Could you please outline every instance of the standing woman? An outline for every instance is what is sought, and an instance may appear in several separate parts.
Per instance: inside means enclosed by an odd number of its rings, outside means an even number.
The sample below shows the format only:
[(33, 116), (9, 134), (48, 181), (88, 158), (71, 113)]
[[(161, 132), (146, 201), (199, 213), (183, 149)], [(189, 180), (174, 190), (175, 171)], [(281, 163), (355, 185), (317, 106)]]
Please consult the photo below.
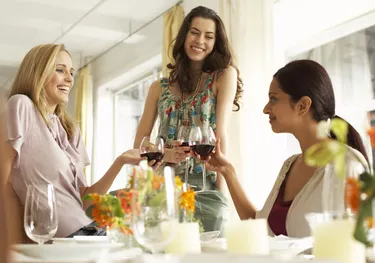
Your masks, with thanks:
[[(166, 142), (165, 156), (163, 161), (175, 168), (176, 174), (184, 178), (185, 160), (190, 155), (184, 152), (189, 147), (173, 147), (180, 145), (176, 142), (178, 132), (181, 126), (185, 126), (189, 129), (194, 126), (202, 127), (209, 125), (222, 140), (221, 147), (226, 151), (228, 142), (227, 127), (232, 110), (238, 111), (240, 107), (239, 102), (242, 90), (242, 82), (239, 76), (239, 71), (233, 61), (233, 56), (223, 22), (214, 10), (200, 6), (193, 9), (185, 18), (177, 36), (173, 50), (173, 56), (175, 63), (167, 65), (171, 71), (169, 77), (154, 82), (151, 86), (147, 97), (143, 114), (135, 138), (134, 147), (138, 148), (144, 136), (149, 136), (158, 115), (160, 122), (158, 136), (163, 137)], [(213, 172), (207, 171), (207, 187), (214, 191), (204, 194), (197, 195), (196, 215), (202, 222), (206, 231), (221, 229), (223, 221), (226, 216), (227, 206), (226, 201), (221, 191), (222, 179)], [(197, 186), (196, 190), (202, 189), (202, 165), (191, 159), (190, 163), (188, 184)]]

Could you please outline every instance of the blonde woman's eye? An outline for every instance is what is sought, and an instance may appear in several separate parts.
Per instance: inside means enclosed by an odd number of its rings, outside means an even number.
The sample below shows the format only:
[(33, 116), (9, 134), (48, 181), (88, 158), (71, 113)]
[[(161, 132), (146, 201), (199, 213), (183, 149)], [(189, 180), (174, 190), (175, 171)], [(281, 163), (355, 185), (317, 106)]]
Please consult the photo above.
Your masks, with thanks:
[(63, 73), (65, 71), (62, 69), (56, 69), (57, 72)]

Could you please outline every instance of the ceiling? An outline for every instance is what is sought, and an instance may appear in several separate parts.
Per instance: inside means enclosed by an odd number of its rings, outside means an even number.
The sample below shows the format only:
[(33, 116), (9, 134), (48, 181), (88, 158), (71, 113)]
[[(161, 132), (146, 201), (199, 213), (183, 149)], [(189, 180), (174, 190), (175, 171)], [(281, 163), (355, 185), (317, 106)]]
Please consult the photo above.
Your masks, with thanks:
[[(127, 37), (129, 33), (133, 32), (149, 21), (156, 17), (175, 4), (178, 0), (68, 0), (0, 0), (0, 87), (7, 88), (12, 80), (19, 64), (27, 52), (34, 46), (44, 43), (64, 43), (73, 57), (74, 64), (79, 66), (83, 64), (85, 57), (95, 57)], [(134, 34), (119, 45), (131, 45), (138, 44), (143, 41), (149, 41), (148, 37), (152, 32), (143, 29), (141, 34)]]

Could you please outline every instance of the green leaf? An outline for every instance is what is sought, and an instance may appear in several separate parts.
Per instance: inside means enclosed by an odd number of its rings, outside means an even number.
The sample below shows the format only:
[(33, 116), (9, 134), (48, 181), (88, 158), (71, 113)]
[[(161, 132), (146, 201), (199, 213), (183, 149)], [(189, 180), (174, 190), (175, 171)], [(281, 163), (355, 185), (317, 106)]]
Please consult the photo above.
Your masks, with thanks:
[(346, 151), (346, 146), (343, 144), (335, 140), (327, 140), (320, 142), (311, 146), (305, 153), (305, 161), (307, 165), (317, 167), (321, 167), (327, 164), (336, 158), (340, 155), (344, 155)]
[(157, 207), (160, 206), (160, 207), (164, 205), (166, 201), (165, 192), (160, 192), (158, 193), (153, 197), (152, 198), (150, 201), (149, 205), (153, 207)]
[(110, 200), (111, 205), (112, 209), (112, 216), (119, 217), (123, 217), (124, 215), (123, 209), (122, 209), (120, 200), (117, 198), (110, 195), (112, 200)]
[(365, 227), (365, 222), (366, 218), (371, 217), (372, 217), (372, 199), (365, 199), (367, 200), (362, 200), (359, 208), (354, 234), (354, 238), (367, 246), (370, 246), (371, 244), (368, 239), (367, 229)]
[(335, 118), (333, 119), (332, 119), (330, 127), (331, 130), (335, 135), (338, 141), (345, 144), (347, 140), (348, 127), (348, 123), (341, 119)]
[(370, 174), (366, 171), (360, 175), (359, 179), (362, 183), (361, 190), (362, 193), (367, 192), (373, 192), (375, 189), (375, 177)]
[(82, 199), (84, 201), (93, 201), (93, 197), (89, 194), (87, 194), (83, 196)]
[(334, 159), (335, 169), (337, 174), (340, 178), (344, 180), (345, 178), (345, 151), (338, 154), (337, 155)]

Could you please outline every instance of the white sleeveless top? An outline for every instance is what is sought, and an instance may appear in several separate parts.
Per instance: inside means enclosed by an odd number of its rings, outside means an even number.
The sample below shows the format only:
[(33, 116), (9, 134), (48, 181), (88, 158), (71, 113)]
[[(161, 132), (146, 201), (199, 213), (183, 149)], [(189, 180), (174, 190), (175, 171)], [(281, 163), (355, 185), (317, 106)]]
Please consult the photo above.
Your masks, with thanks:
[[(308, 224), (305, 218), (305, 214), (310, 213), (319, 213), (323, 212), (322, 201), (323, 203), (322, 195), (323, 191), (323, 179), (325, 175), (325, 167), (319, 167), (306, 184), (295, 197), (289, 209), (286, 220), (286, 229), (289, 237), (303, 237), (310, 236), (311, 232)], [(291, 166), (299, 155), (299, 153), (288, 158), (284, 163), (281, 169), (273, 187), (262, 209), (256, 213), (256, 218), (265, 218), (267, 219), (279, 193), (279, 190)], [(347, 163), (350, 161), (363, 169), (363, 165), (350, 153), (346, 154)], [(360, 152), (348, 146), (348, 150), (351, 150), (363, 163), (367, 162)], [(274, 234), (268, 225), (269, 235), (274, 236)], [(342, 179), (337, 177), (338, 181)]]

